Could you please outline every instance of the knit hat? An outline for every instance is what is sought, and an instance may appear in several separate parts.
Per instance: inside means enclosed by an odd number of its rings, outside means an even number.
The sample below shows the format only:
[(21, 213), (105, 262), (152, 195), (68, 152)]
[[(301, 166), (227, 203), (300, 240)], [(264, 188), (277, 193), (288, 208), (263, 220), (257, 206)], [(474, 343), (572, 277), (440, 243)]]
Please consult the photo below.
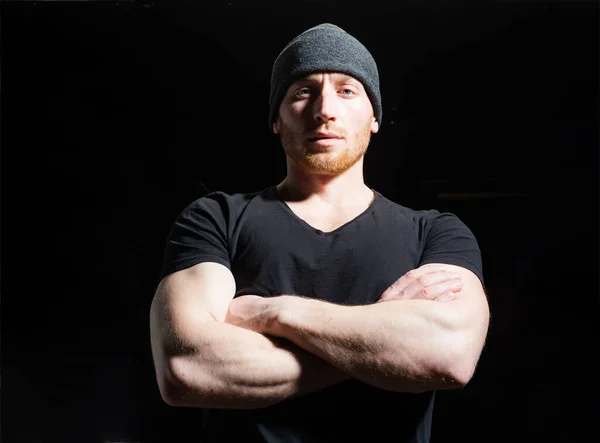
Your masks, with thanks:
[(273, 65), (271, 77), (269, 103), (270, 107), (269, 120), (269, 128), (276, 120), (281, 102), (287, 90), (292, 83), (302, 77), (317, 72), (338, 72), (352, 76), (362, 83), (373, 107), (374, 115), (380, 126), (382, 122), (382, 109), (378, 70), (375, 60), (363, 44), (338, 26), (329, 23), (325, 23), (309, 29), (300, 34), (287, 44), (278, 56)]

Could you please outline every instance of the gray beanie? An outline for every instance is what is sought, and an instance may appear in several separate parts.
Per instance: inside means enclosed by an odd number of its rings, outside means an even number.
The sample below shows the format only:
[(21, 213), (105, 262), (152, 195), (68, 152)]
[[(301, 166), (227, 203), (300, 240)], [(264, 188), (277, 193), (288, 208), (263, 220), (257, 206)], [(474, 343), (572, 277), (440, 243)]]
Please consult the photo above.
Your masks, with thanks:
[(329, 23), (325, 23), (306, 30), (287, 44), (276, 59), (272, 68), (269, 103), (270, 107), (269, 120), (269, 128), (276, 120), (281, 102), (289, 86), (298, 79), (309, 74), (317, 72), (337, 72), (349, 75), (360, 81), (365, 89), (373, 107), (374, 115), (380, 126), (382, 122), (382, 111), (378, 69), (375, 60), (363, 44), (338, 26)]

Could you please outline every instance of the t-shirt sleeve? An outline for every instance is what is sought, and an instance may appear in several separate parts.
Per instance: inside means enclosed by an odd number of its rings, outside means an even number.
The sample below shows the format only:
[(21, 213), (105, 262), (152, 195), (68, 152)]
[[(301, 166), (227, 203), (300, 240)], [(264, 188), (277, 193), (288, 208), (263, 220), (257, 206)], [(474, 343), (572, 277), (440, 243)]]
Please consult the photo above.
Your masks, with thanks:
[(483, 284), (484, 282), (481, 252), (477, 241), (473, 233), (455, 214), (447, 213), (438, 213), (431, 222), (425, 238), (425, 243), (423, 253), (419, 262), (419, 266), (429, 263), (445, 263), (463, 267), (470, 270), (477, 275)]
[(179, 214), (172, 226), (166, 242), (162, 267), (159, 280), (170, 274), (190, 267), (203, 262), (214, 262), (219, 263), (231, 269), (227, 237), (226, 202), (222, 195), (213, 192), (193, 202)]

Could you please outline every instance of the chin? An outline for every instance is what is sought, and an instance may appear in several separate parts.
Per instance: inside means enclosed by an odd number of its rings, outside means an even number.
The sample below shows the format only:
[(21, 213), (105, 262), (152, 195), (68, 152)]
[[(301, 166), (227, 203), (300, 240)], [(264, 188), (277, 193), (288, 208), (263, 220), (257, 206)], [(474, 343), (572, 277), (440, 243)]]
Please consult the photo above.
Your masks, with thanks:
[(341, 143), (334, 142), (324, 146), (320, 146), (288, 136), (284, 133), (282, 139), (282, 145), (287, 157), (292, 161), (301, 169), (307, 172), (323, 175), (337, 175), (346, 171), (352, 167), (365, 155), (369, 142), (370, 132), (362, 139), (354, 140), (348, 145), (348, 139)]
[(345, 172), (357, 163), (363, 156), (356, 153), (348, 153), (354, 155), (328, 155), (327, 153), (311, 154), (306, 155), (303, 162), (306, 170), (316, 173), (328, 175), (336, 175)]

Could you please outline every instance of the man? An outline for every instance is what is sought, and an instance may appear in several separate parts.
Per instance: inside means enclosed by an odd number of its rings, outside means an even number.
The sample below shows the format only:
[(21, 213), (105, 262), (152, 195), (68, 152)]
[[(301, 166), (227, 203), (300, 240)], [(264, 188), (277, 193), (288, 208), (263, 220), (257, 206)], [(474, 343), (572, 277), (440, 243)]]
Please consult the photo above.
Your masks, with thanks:
[(377, 66), (370, 53), (359, 41), (335, 25), (323, 24), (305, 31), (285, 46), (272, 67), (269, 126), (279, 135), (287, 160), (287, 176), (280, 184), (255, 193), (226, 194), (217, 191), (195, 201), (182, 212), (174, 224), (167, 243), (162, 274), (151, 309), (151, 339), (157, 379), (162, 397), (169, 405), (203, 408), (203, 442), (429, 442), (435, 390), (462, 387), (471, 379), (486, 337), (489, 313), (483, 284), (480, 250), (471, 231), (455, 215), (434, 211), (415, 211), (392, 202), (363, 182), (363, 159), (372, 134), (380, 129), (382, 113)]

